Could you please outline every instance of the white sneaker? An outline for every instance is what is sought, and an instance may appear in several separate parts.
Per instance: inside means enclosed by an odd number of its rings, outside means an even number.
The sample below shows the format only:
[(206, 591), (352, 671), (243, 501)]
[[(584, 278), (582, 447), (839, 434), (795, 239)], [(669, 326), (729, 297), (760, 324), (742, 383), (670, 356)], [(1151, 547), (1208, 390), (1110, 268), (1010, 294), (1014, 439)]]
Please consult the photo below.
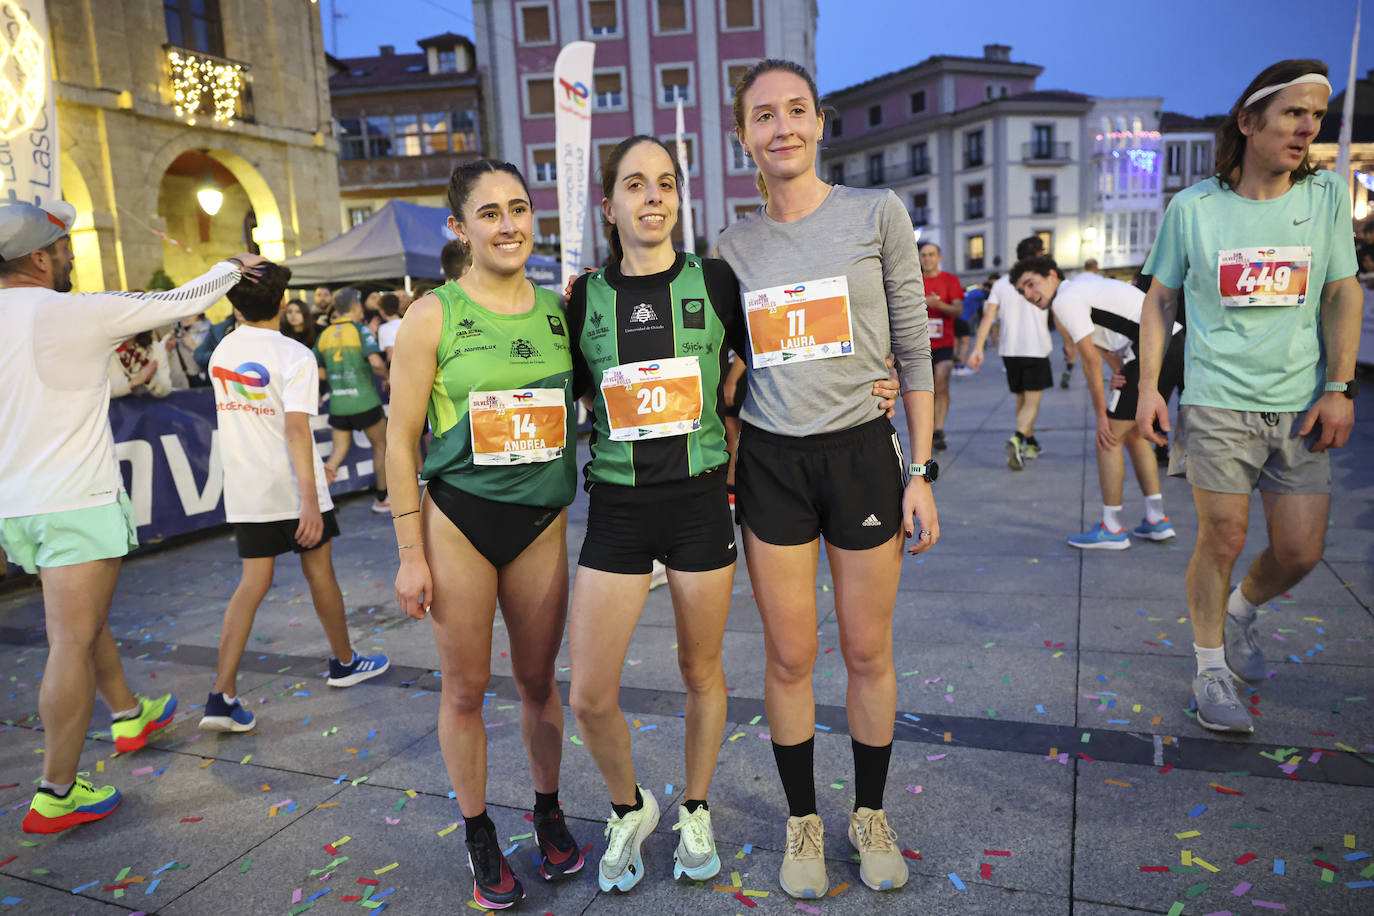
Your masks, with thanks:
[(678, 820), (672, 828), (680, 831), (680, 840), (674, 855), (674, 879), (685, 875), (694, 881), (702, 881), (713, 877), (721, 871), (721, 863), (716, 849), (709, 810), (701, 806), (693, 812), (688, 812), (685, 806), (680, 805)]
[(667, 569), (665, 564), (656, 559), (652, 561), (652, 568), (650, 584), (650, 591), (667, 584)]
[(599, 864), (598, 880), (602, 892), (616, 890), (627, 893), (642, 880), (644, 870), (641, 853), (641, 843), (654, 831), (659, 819), (659, 807), (651, 791), (639, 786), (643, 804), (641, 808), (628, 812), (623, 818), (613, 814), (608, 820), (604, 835), (608, 838), (607, 848)]

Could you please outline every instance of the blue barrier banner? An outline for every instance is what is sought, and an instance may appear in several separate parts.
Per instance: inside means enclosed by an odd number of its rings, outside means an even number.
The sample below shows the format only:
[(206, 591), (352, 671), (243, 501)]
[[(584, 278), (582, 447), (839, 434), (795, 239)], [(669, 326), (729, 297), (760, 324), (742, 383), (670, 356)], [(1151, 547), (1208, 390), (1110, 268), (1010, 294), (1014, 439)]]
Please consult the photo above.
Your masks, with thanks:
[[(223, 472), (218, 446), (213, 392), (206, 388), (174, 392), (166, 398), (128, 397), (111, 401), (110, 416), (121, 472), (133, 506), (141, 544), (222, 524), (225, 520), (223, 501)], [(372, 451), (363, 433), (355, 431), (349, 455), (330, 491), (334, 496), (374, 486)], [(320, 454), (326, 459), (333, 449), (327, 414), (312, 418), (311, 424)]]

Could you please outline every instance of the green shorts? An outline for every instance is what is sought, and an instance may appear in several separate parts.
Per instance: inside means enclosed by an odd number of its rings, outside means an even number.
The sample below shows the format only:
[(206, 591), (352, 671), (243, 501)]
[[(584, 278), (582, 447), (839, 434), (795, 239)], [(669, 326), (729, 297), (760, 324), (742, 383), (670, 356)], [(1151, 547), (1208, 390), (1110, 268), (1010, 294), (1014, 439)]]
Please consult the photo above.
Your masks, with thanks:
[(67, 566), (98, 560), (126, 556), (130, 548), (138, 546), (135, 520), (128, 495), (122, 489), (116, 502), (94, 507), (0, 519), (0, 542), (10, 562), (20, 565), (31, 575), (40, 568)]

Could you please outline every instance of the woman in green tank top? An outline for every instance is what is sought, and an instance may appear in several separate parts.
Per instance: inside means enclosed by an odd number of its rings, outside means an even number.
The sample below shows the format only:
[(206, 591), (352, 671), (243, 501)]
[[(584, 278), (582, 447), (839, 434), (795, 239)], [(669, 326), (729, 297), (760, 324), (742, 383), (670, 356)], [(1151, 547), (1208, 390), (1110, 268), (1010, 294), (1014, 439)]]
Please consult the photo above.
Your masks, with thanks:
[[(513, 674), (521, 700), (521, 723), (536, 796), (533, 819), (545, 879), (571, 874), (581, 869), (584, 858), (562, 819), (557, 800), (564, 716), (555, 681), (555, 660), (563, 638), (567, 597), (566, 506), (575, 495), (575, 449), (570, 352), (562, 311), (554, 294), (535, 288), (523, 275), (535, 231), (529, 191), (519, 171), (510, 164), (481, 160), (455, 168), (449, 184), (450, 228), (472, 249), (472, 270), (412, 304), (398, 332), (394, 354), (388, 458), (392, 475), (392, 509), (401, 564), (396, 581), (397, 600), (408, 615), (422, 620), (428, 609), (441, 662), (442, 694), (438, 720), (441, 749), (465, 822), (477, 902), (489, 908), (507, 908), (524, 896), (522, 886), (502, 854), (494, 824), (486, 811), (486, 735), (481, 712), (490, 675), (492, 629), (498, 596), (509, 637)], [(422, 501), (413, 471), (426, 413), (435, 437), (425, 464), (426, 492)]]

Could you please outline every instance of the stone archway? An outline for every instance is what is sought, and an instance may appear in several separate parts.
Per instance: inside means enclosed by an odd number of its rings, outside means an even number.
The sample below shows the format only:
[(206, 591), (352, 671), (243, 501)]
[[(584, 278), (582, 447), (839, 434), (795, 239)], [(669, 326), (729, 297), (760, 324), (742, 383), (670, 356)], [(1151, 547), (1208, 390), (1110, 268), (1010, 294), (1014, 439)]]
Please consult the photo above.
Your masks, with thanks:
[(94, 220), (94, 204), (89, 188), (77, 164), (66, 152), (61, 153), (62, 197), (76, 209), (77, 215), (70, 236), (75, 259), (72, 278), (74, 291), (79, 292), (101, 291), (105, 288), (102, 265), (99, 235)]

